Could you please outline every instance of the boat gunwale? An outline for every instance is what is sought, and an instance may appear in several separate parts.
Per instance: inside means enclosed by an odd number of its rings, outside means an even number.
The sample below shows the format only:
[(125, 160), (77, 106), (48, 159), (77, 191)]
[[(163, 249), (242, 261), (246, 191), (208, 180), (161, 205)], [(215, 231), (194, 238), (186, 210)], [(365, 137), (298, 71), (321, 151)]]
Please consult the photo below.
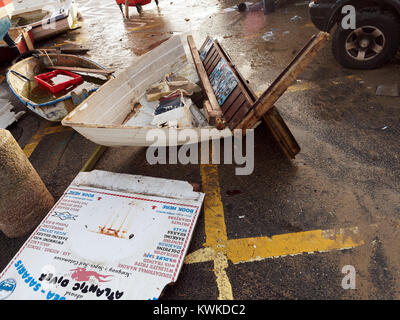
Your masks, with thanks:
[(101, 124), (81, 123), (83, 122), (78, 123), (68, 122), (65, 117), (62, 121), (62, 124), (66, 126), (75, 127), (87, 128), (94, 129), (141, 129), (152, 130), (150, 129), (159, 130), (157, 129), (166, 130), (174, 129), (176, 130), (197, 129), (201, 130), (202, 129), (214, 129), (212, 128), (218, 129), (214, 126), (208, 125), (209, 126), (199, 127), (186, 127), (182, 128), (166, 127), (159, 127), (153, 126), (155, 127), (139, 126), (133, 126), (121, 125)]
[(10, 30), (19, 28), (32, 27), (32, 29), (36, 28), (41, 27), (44, 25), (47, 25), (53, 22), (57, 23), (58, 22), (69, 17), (69, 11), (67, 14), (65, 13), (60, 14), (56, 16), (49, 18), (48, 18), (31, 23), (21, 26), (17, 26), (10, 29)]

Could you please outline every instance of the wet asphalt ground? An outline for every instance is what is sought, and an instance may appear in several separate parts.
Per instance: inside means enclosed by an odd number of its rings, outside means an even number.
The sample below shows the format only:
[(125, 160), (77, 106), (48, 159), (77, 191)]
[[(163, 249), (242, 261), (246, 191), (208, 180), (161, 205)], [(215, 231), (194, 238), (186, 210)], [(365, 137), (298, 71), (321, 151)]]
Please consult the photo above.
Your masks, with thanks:
[[(265, 125), (258, 126), (255, 135), (255, 170), (250, 176), (236, 176), (234, 165), (218, 165), (218, 173), (226, 236), (230, 240), (287, 235), (294, 238), (308, 231), (358, 229), (354, 240), (362, 244), (350, 249), (338, 247), (333, 250), (318, 250), (318, 240), (313, 252), (285, 254), (285, 243), (280, 244), (282, 254), (264, 258), (254, 257), (241, 263), (227, 257), (222, 279), (214, 259), (184, 265), (177, 283), (167, 287), (161, 299), (216, 299), (222, 297), (230, 299), (400, 299), (400, 232), (399, 97), (375, 96), (376, 85), (400, 82), (400, 60), (396, 59), (381, 69), (366, 71), (344, 69), (333, 59), (329, 42), (319, 55), (275, 104), (302, 149), (295, 160), (288, 160), (275, 143)], [(83, 17), (83, 24), (81, 28), (42, 43), (38, 47), (71, 41), (91, 48), (87, 57), (107, 67), (122, 71), (142, 55), (175, 34), (192, 34), (199, 48), (208, 34), (221, 43), (256, 93), (263, 93), (317, 29), (310, 22), (307, 7), (303, 1), (291, 1), (267, 16), (260, 12), (223, 12), (238, 2), (213, 0), (189, 1), (161, 0), (158, 9), (154, 3), (144, 6), (142, 17), (132, 8), (130, 21), (124, 21), (117, 5), (111, 0), (99, 2), (79, 0), (78, 4)], [(75, 177), (97, 146), (71, 129), (44, 136), (29, 158), (56, 201)], [(149, 165), (146, 160), (146, 148), (108, 148), (94, 169), (203, 183), (200, 165)], [(49, 124), (27, 109), (26, 115), (9, 129), (23, 149), (35, 133)], [(28, 237), (9, 239), (0, 233), (0, 269), (4, 268)], [(207, 235), (206, 217), (201, 214), (188, 253), (202, 252)], [(356, 272), (356, 289), (345, 290), (342, 286), (342, 267), (352, 265)], [(0, 83), (0, 98), (8, 97), (18, 110), (25, 110), (9, 92), (6, 83)], [(262, 36), (271, 30), (275, 36), (267, 42)], [(290, 21), (295, 15), (302, 18)]]

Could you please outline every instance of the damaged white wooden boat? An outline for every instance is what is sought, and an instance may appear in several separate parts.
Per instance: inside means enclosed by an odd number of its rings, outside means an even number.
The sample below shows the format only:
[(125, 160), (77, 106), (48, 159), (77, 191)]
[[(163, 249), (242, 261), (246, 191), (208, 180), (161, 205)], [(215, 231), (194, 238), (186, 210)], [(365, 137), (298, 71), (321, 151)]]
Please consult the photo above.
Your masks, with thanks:
[(232, 135), (231, 129), (219, 130), (208, 124), (202, 111), (186, 97), (184, 99), (184, 107), (173, 110), (168, 116), (161, 114), (160, 117), (154, 115), (156, 109), (159, 105), (159, 101), (148, 101), (146, 95), (147, 90), (164, 79), (167, 74), (172, 74), (185, 78), (192, 83), (198, 83), (199, 79), (194, 66), (189, 60), (180, 36), (175, 36), (170, 39), (140, 58), (124, 71), (109, 81), (76, 108), (62, 120), (62, 125), (71, 127), (88, 139), (100, 145), (109, 146), (172, 146), (228, 137)]
[(12, 29), (19, 29), (23, 27), (31, 27), (34, 40), (39, 41), (73, 29), (77, 27), (79, 14), (77, 7), (74, 0), (13, 0), (14, 10), (11, 17)]
[(47, 68), (53, 65), (69, 67), (77, 67), (91, 69), (105, 70), (102, 66), (86, 58), (73, 55), (61, 54), (42, 54), (37, 57), (34, 56), (23, 60), (13, 65), (9, 70), (6, 76), (7, 82), (12, 92), (25, 106), (38, 115), (49, 121), (59, 122), (81, 102), (89, 96), (110, 79), (114, 76), (110, 75), (106, 76), (82, 75), (84, 80), (82, 84), (73, 87), (68, 90), (64, 90), (56, 94), (51, 94), (51, 92), (43, 89), (33, 78), (39, 74), (51, 71)]

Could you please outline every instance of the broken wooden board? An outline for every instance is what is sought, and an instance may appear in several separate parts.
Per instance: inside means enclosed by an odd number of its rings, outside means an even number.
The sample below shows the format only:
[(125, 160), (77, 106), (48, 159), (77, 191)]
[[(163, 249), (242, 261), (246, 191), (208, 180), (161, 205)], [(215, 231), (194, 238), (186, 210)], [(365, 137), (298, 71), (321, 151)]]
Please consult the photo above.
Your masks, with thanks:
[(215, 125), (219, 129), (225, 128), (226, 123), (220, 106), (215, 95), (207, 73), (199, 54), (197, 50), (192, 36), (188, 35), (187, 39), (196, 69), (203, 88), (209, 100), (204, 103), (204, 110), (206, 114), (207, 121), (212, 125)]
[[(289, 158), (294, 159), (296, 155), (300, 152), (300, 148), (296, 140), (275, 106), (273, 106), (263, 117), (263, 119), (273, 136), (284, 153)], [(219, 43), (216, 39), (214, 42), (214, 47), (219, 51), (221, 56), (225, 58), (231, 68), (237, 77), (239, 81), (238, 85), (242, 94), (248, 103), (242, 106), (231, 119), (231, 124), (234, 129), (244, 115), (255, 102), (258, 98), (258, 97), (233, 63), (232, 59)]]
[[(229, 72), (225, 71), (229, 76), (219, 82), (229, 82), (229, 85), (225, 85), (226, 89), (225, 94), (221, 97), (216, 90), (215, 86), (212, 86), (213, 91), (208, 95), (211, 101), (213, 95), (219, 103), (228, 127), (232, 130), (237, 129), (243, 119), (253, 107), (258, 99), (258, 97), (249, 86), (234, 64), (231, 58), (228, 54), (217, 41), (207, 37), (199, 51), (199, 56), (206, 73), (207, 77), (212, 79), (213, 75), (218, 69), (218, 65), (223, 64), (224, 70), (229, 70)], [(300, 147), (276, 108), (273, 107), (265, 113), (262, 118), (265, 122), (270, 130), (273, 136), (283, 151), (288, 157), (293, 159), (300, 151)], [(243, 130), (244, 135), (246, 130)], [(251, 129), (255, 127), (250, 128), (244, 129)]]
[(86, 73), (98, 74), (105, 75), (110, 75), (116, 71), (114, 70), (94, 69), (84, 68), (78, 67), (58, 66), (47, 66), (44, 68), (54, 70), (62, 70), (75, 72)]
[(91, 172), (81, 172), (0, 275), (0, 297), (12, 300), (87, 300), (148, 300), (158, 299), (166, 285), (176, 282), (182, 266), (202, 205), (204, 194), (193, 190), (193, 186), (188, 182), (100, 171), (95, 170)]

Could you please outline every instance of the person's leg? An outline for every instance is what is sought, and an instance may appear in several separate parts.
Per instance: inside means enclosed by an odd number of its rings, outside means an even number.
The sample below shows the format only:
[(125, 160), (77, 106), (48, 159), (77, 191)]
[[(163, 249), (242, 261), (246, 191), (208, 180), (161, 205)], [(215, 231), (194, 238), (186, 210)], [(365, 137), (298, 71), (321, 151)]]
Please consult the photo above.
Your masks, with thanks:
[(6, 33), (6, 34), (3, 39), (9, 47), (15, 47), (16, 45), (16, 44), (9, 34), (10, 33)]

